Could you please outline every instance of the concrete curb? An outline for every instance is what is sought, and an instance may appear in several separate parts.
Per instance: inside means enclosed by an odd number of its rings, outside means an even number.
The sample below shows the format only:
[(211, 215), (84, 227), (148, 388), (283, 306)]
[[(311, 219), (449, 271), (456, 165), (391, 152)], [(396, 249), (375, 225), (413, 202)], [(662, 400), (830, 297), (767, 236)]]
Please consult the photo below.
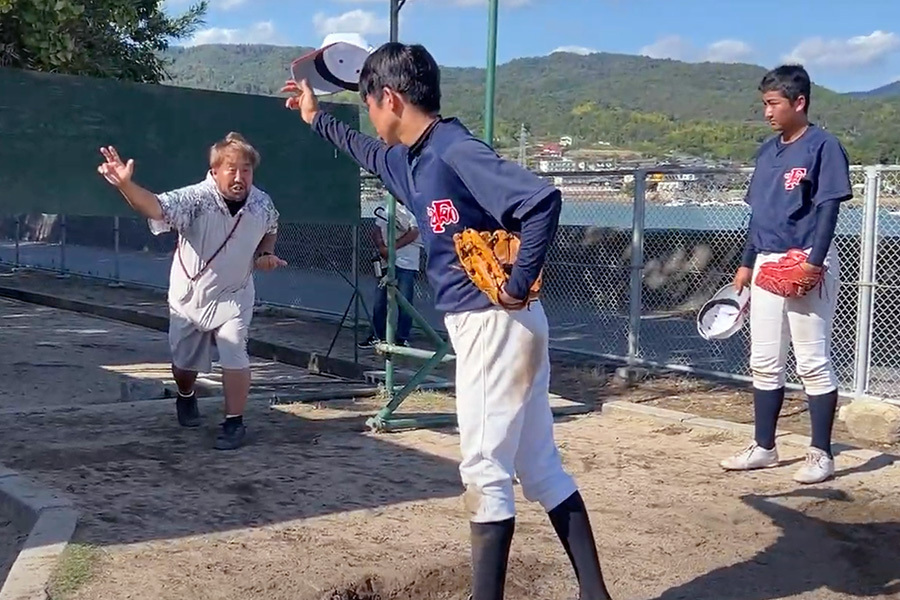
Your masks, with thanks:
[[(651, 406), (631, 403), (623, 401), (610, 401), (602, 404), (598, 413), (608, 412), (612, 414), (620, 414), (642, 416), (670, 423), (675, 423), (708, 429), (713, 429), (725, 431), (752, 439), (754, 432), (754, 426), (722, 420), (702, 417), (693, 414)], [(836, 442), (833, 445), (835, 455), (850, 457), (865, 462), (880, 458), (885, 458), (900, 462), (900, 457), (893, 455)], [(779, 444), (802, 448), (808, 448), (811, 442), (811, 437), (782, 431), (776, 435)]]
[[(152, 314), (128, 308), (101, 305), (13, 287), (0, 286), (0, 297), (96, 316), (140, 326), (162, 332), (168, 332), (168, 317), (161, 315)], [(262, 340), (251, 336), (248, 341), (248, 351), (252, 356), (277, 361), (306, 369), (311, 373), (332, 375), (347, 379), (363, 381), (366, 373), (370, 368), (347, 360), (323, 356), (315, 352), (306, 351)]]
[(0, 591), (0, 600), (45, 600), (47, 596), (46, 589), (60, 555), (65, 549), (74, 533), (79, 515), (70, 499), (38, 484), (14, 471), (0, 465), (0, 508), (10, 514), (17, 528), (31, 531), (14, 562)]

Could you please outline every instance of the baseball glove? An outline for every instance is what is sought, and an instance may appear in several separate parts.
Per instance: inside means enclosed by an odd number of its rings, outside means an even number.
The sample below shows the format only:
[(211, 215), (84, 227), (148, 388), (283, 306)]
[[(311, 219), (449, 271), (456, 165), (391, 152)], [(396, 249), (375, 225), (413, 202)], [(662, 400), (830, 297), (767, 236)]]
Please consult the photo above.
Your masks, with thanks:
[[(517, 236), (504, 230), (498, 230), (491, 232), (467, 228), (453, 236), (456, 252), (462, 266), (473, 283), (490, 298), (491, 302), (497, 305), (504, 306), (500, 301), (500, 292), (508, 280), (519, 250), (520, 240)], [(522, 306), (526, 305), (538, 298), (542, 283), (542, 273), (532, 285), (528, 297)]]
[(765, 263), (759, 267), (755, 282), (757, 286), (779, 296), (787, 298), (801, 297), (814, 288), (821, 282), (825, 268), (816, 273), (809, 272), (801, 266), (807, 261), (807, 253), (797, 249), (790, 249), (780, 260)]

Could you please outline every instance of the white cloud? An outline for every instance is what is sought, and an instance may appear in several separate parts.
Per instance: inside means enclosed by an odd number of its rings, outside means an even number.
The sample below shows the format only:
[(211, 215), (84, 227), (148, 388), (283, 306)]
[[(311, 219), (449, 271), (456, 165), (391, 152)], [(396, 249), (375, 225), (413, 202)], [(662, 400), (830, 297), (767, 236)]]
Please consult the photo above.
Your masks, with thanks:
[(274, 24), (270, 21), (256, 23), (245, 29), (232, 29), (215, 27), (199, 30), (184, 46), (193, 46), (205, 44), (278, 44), (284, 41), (280, 34), (276, 30)]
[(843, 39), (814, 37), (803, 40), (782, 58), (784, 62), (838, 69), (848, 69), (869, 66), (881, 61), (887, 56), (900, 49), (900, 37), (896, 33), (877, 30), (870, 34)]
[[(238, 7), (247, 4), (249, 0), (210, 0), (210, 10), (230, 10)], [(194, 3), (193, 0), (164, 0), (164, 10), (173, 9), (182, 10)]]
[(581, 55), (587, 55), (600, 52), (598, 50), (591, 48), (580, 46), (566, 45), (568, 46), (561, 46), (553, 50), (550, 54), (557, 53), (569, 53)]
[(692, 49), (691, 44), (677, 35), (671, 35), (659, 39), (652, 44), (640, 48), (639, 54), (653, 58), (661, 59), (666, 58), (677, 60), (688, 60)]
[(681, 60), (687, 62), (716, 62), (731, 63), (748, 61), (753, 56), (753, 48), (745, 42), (739, 40), (729, 39), (719, 40), (703, 48), (699, 48), (689, 41), (677, 35), (670, 35), (657, 40), (652, 44), (640, 48), (638, 53), (651, 58)]
[(753, 54), (753, 50), (751, 46), (745, 42), (739, 40), (725, 39), (712, 43), (707, 47), (704, 60), (712, 62), (730, 63), (743, 62), (747, 61)]
[[(441, 2), (446, 4), (450, 4), (463, 7), (476, 6), (487, 6), (487, 0), (433, 0), (436, 2)], [(504, 7), (512, 7), (510, 8), (525, 6), (533, 3), (533, 0), (500, 0), (499, 4)]]
[(388, 17), (379, 17), (371, 12), (360, 9), (356, 9), (337, 16), (330, 17), (323, 13), (316, 13), (313, 17), (313, 24), (317, 32), (321, 35), (326, 35), (332, 33), (358, 33), (362, 35), (378, 35), (388, 33), (390, 29), (390, 21)]
[[(421, 2), (431, 4), (462, 7), (487, 6), (489, 0), (408, 0), (408, 4), (417, 4)], [(331, 1), (340, 4), (379, 4), (384, 6), (388, 6), (388, 0), (333, 0)], [(536, 0), (500, 0), (500, 6), (514, 8), (534, 4)]]

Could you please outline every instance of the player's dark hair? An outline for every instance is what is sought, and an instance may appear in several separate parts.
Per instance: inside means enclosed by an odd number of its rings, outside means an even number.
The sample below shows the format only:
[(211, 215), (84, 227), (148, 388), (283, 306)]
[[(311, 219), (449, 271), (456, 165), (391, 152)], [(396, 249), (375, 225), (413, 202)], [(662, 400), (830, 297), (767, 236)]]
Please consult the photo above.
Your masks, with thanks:
[(389, 42), (380, 47), (368, 56), (360, 73), (359, 92), (364, 103), (370, 94), (377, 102), (381, 102), (384, 88), (388, 88), (404, 96), (409, 103), (426, 113), (433, 114), (440, 112), (441, 95), (440, 84), (440, 69), (432, 55), (421, 45), (409, 45), (396, 42)]
[(765, 74), (759, 85), (759, 92), (764, 93), (774, 91), (778, 92), (793, 103), (802, 95), (805, 99), (804, 112), (808, 112), (811, 101), (811, 84), (809, 75), (802, 65), (782, 65), (771, 70)]

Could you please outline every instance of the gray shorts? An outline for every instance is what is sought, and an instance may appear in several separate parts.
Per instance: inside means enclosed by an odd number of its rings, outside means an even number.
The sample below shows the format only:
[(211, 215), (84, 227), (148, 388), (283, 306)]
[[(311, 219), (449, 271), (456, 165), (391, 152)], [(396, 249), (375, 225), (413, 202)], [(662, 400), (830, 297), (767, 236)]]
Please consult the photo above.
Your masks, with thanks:
[(253, 312), (252, 308), (243, 312), (237, 317), (226, 322), (217, 329), (210, 331), (202, 331), (188, 319), (170, 310), (168, 335), (173, 365), (182, 370), (208, 373), (212, 371), (212, 348), (217, 348), (220, 367), (224, 369), (234, 370), (247, 369), (250, 365), (247, 349), (248, 331)]

